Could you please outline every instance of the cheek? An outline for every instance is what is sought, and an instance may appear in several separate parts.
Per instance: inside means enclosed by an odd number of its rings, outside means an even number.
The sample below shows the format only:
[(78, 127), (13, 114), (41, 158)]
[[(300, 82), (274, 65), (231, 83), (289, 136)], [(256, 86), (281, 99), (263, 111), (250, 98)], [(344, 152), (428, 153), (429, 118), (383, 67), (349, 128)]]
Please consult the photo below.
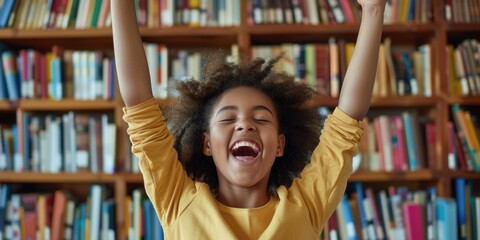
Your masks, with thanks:
[(216, 152), (222, 151), (222, 149), (227, 149), (228, 147), (229, 142), (230, 138), (230, 134), (228, 130), (227, 129), (215, 128), (210, 131), (210, 142), (212, 150)]

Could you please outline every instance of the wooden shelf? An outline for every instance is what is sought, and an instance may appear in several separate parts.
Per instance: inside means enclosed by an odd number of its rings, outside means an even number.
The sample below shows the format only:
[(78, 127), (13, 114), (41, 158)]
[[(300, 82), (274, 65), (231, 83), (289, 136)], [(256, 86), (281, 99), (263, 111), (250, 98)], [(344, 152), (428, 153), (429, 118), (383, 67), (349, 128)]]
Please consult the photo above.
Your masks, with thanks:
[(140, 173), (136, 174), (132, 173), (126, 173), (124, 174), (120, 174), (119, 176), (128, 183), (142, 184), (143, 182), (143, 178), (141, 174)]
[(390, 181), (388, 182), (397, 181), (401, 182), (404, 181), (427, 181), (436, 179), (438, 174), (428, 169), (423, 170), (403, 172), (371, 172), (361, 171), (353, 173), (349, 180), (351, 182), (375, 182)]
[(446, 25), (446, 28), (447, 34), (450, 33), (463, 33), (474, 32), (478, 32), (480, 28), (480, 23), (469, 23), (471, 24), (463, 23), (450, 23)]
[(4, 100), (0, 100), (0, 111), (11, 111), (15, 110), (18, 104), (14, 101), (15, 102)]
[(31, 29), (27, 30), (11, 29), (0, 29), (0, 39), (51, 39), (53, 38), (58, 39), (65, 38), (69, 39), (72, 38), (76, 39), (81, 38), (104, 38), (108, 37), (111, 38), (112, 34), (111, 28), (103, 28), (101, 29)]
[[(246, 32), (253, 35), (270, 35), (275, 34), (280, 35), (303, 34), (326, 34), (330, 35), (345, 34), (352, 34), (357, 35), (359, 27), (359, 24), (348, 24), (326, 25), (310, 25), (288, 24), (265, 24), (261, 25), (255, 25), (246, 27)], [(410, 23), (405, 24), (396, 24), (384, 25), (383, 31), (385, 33), (434, 33), (438, 24), (430, 23), (426, 24)]]
[(377, 97), (373, 97), (371, 102), (371, 106), (374, 107), (429, 107), (434, 106), (439, 103), (441, 99), (437, 97), (410, 96), (400, 96), (396, 97), (389, 97), (383, 98)]
[(409, 33), (434, 33), (438, 28), (440, 26), (436, 23), (406, 23), (402, 24), (397, 23), (393, 24), (388, 24), (384, 25), (383, 32), (386, 33), (400, 33), (404, 34)]
[(447, 174), (452, 178), (462, 178), (476, 180), (480, 180), (480, 172), (466, 171), (448, 171)]
[(19, 106), (21, 110), (28, 111), (52, 111), (89, 110), (111, 110), (115, 109), (116, 105), (115, 101), (109, 100), (99, 100), (83, 101), (70, 99), (54, 100), (43, 100), (33, 99), (31, 100), (19, 100)]
[[(46, 51), (51, 49), (52, 45), (57, 45), (67, 49), (113, 49), (113, 43), (112, 32), (111, 28), (104, 28), (100, 29), (31, 29), (27, 30), (9, 29), (0, 29), (0, 39), (10, 45), (22, 48), (37, 48)], [(240, 31), (240, 27), (209, 27), (205, 28), (185, 27), (153, 28), (143, 27), (139, 29), (143, 40), (147, 42), (157, 42), (166, 44), (170, 46), (184, 48), (188, 47), (191, 48), (197, 47), (202, 49), (211, 47), (218, 48), (228, 48), (237, 42)]]
[(2, 173), (0, 170), (0, 183), (115, 183), (118, 178), (114, 175), (99, 173), (100, 174), (90, 173), (47, 173), (25, 172), (20, 173), (7, 171)]
[(446, 97), (445, 100), (448, 104), (453, 105), (453, 104), (468, 105), (480, 105), (480, 96), (475, 96), (473, 97)]
[[(0, 29), (0, 39), (47, 39), (54, 38), (58, 39), (63, 38), (99, 38), (112, 37), (112, 28), (101, 28), (99, 29), (30, 29), (26, 30), (12, 29)], [(192, 37), (193, 36), (225, 36), (238, 34), (240, 31), (240, 27), (207, 27), (203, 28), (197, 27), (191, 27), (179, 26), (181, 27), (157, 28), (152, 28), (142, 27), (139, 29), (141, 35), (145, 37), (186, 36)]]

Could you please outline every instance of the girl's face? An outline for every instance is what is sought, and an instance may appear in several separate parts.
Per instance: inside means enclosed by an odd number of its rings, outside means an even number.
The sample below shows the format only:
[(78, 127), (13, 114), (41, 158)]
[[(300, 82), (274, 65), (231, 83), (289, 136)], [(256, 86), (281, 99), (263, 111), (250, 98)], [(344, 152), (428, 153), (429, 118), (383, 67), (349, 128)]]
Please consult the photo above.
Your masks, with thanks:
[(262, 188), (266, 189), (271, 168), (276, 158), (283, 155), (285, 136), (278, 133), (279, 123), (273, 101), (266, 94), (254, 88), (242, 86), (229, 89), (219, 96), (214, 103), (209, 124), (209, 132), (204, 134), (204, 140), (203, 151), (205, 155), (212, 156), (216, 166), (219, 179), (219, 189), (226, 188)]

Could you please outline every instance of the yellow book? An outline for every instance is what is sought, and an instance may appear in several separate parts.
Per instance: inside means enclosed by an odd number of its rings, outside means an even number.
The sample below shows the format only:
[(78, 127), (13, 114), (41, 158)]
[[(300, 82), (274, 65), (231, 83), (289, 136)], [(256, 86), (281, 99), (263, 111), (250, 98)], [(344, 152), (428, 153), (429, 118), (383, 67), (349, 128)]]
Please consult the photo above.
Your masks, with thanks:
[(381, 97), (387, 97), (388, 93), (388, 88), (387, 77), (388, 75), (387, 70), (387, 66), (385, 54), (385, 49), (383, 44), (381, 44), (379, 50), (379, 54), (377, 68), (377, 79), (380, 84), (379, 86), (380, 88), (380, 92), (379, 93)]
[(478, 137), (476, 133), (475, 127), (474, 127), (471, 116), (469, 111), (462, 111), (465, 121), (467, 129), (468, 134), (470, 135), (472, 139), (473, 147), (475, 150), (476, 151), (480, 151), (480, 145)]
[(407, 21), (409, 8), (410, 2), (412, 0), (402, 0), (401, 3), (401, 8), (400, 23), (406, 23)]
[(39, 195), (38, 198), (37, 212), (38, 216), (38, 220), (37, 224), (39, 239), (37, 240), (43, 240), (45, 235), (45, 229), (46, 221), (45, 223), (46, 217), (46, 196), (44, 195)]
[(126, 196), (124, 200), (124, 232), (127, 237), (129, 234), (130, 229), (131, 225), (131, 207), (132, 201), (131, 196)]
[(384, 55), (386, 60), (386, 64), (388, 75), (388, 81), (390, 88), (390, 93), (393, 97), (397, 95), (397, 80), (394, 67), (392, 55), (391, 50), (391, 40), (388, 36), (386, 39), (385, 37), (383, 44), (385, 53)]
[(424, 91), (424, 80), (422, 55), (418, 50), (411, 52), (411, 56), (413, 65), (413, 75), (416, 81), (417, 85), (418, 93), (419, 95), (423, 95)]
[(52, 77), (51, 64), (54, 58), (54, 56), (52, 52), (47, 52), (45, 56), (46, 68), (46, 86), (48, 90), (47, 91), (48, 98), (52, 98), (50, 89), (50, 85), (52, 80)]
[(469, 112), (468, 111), (460, 110), (461, 113), (466, 131), (467, 142), (470, 141), (469, 145), (474, 152), (475, 158), (474, 160), (479, 164), (480, 164), (480, 145), (478, 137)]
[(448, 45), (446, 48), (447, 59), (448, 63), (448, 69), (446, 69), (448, 72), (448, 77), (447, 75), (449, 88), (448, 90), (450, 95), (453, 96), (461, 96), (461, 87), (459, 84), (459, 82), (455, 72), (455, 62), (454, 49), (453, 45)]

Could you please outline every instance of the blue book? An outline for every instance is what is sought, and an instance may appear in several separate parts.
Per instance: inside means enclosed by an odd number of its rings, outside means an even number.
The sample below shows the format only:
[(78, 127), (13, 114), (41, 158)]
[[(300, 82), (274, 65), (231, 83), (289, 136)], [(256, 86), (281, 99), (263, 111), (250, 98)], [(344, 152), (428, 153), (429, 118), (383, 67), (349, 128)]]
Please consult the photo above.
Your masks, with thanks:
[(467, 226), (466, 204), (466, 198), (465, 200), (466, 192), (466, 182), (464, 178), (458, 178), (454, 180), (455, 182), (455, 196), (457, 201), (458, 225), (460, 232), (460, 239), (463, 240), (467, 239), (467, 230), (466, 226)]
[(148, 198), (143, 200), (143, 208), (144, 214), (143, 212), (144, 230), (144, 240), (153, 240), (153, 216), (152, 211), (153, 207), (150, 205), (152, 205), (149, 199)]
[(78, 205), (75, 209), (75, 213), (74, 214), (72, 230), (71, 234), (71, 238), (72, 240), (76, 240), (80, 239), (78, 237), (80, 217), (80, 208)]
[(4, 100), (8, 98), (7, 91), (6, 81), (4, 72), (3, 68), (3, 64), (0, 64), (0, 100)]
[[(476, 228), (477, 224), (478, 218), (480, 218), (476, 213), (477, 209), (476, 207), (475, 196), (471, 196), (469, 200), (469, 202), (471, 205), (471, 209), (472, 229), (472, 239), (477, 239), (480, 237), (479, 234), (479, 229)], [(470, 188), (472, 187), (470, 183), (468, 187)]]
[(437, 235), (439, 240), (443, 240), (458, 239), (457, 222), (456, 203), (454, 199), (446, 198), (438, 198), (436, 202), (436, 209), (437, 231)]
[(0, 9), (0, 28), (6, 28), (12, 11), (15, 3), (15, 0), (4, 0), (3, 4)]
[(163, 229), (160, 222), (158, 217), (155, 211), (154, 210), (153, 214), (154, 234), (153, 232), (154, 238), (154, 240), (163, 240), (164, 238), (164, 234)]
[(111, 75), (111, 79), (109, 79), (110, 83), (111, 83), (110, 85), (111, 89), (110, 90), (111, 94), (111, 98), (109, 99), (115, 99), (115, 82), (116, 70), (115, 59), (113, 58), (111, 58), (110, 73), (111, 71), (110, 77)]
[(14, 101), (14, 100), (18, 100), (20, 97), (19, 79), (16, 67), (16, 58), (15, 54), (11, 51), (6, 51), (2, 53), (2, 60), (3, 68), (7, 90), (9, 100)]
[[(430, 187), (428, 190), (428, 198), (427, 205), (430, 206), (430, 212), (427, 216), (427, 218), (429, 217), (430, 219), (428, 220), (432, 222), (428, 224), (433, 227), (431, 228), (435, 230), (434, 231), (427, 231), (428, 234), (427, 239), (437, 239), (435, 229), (436, 229), (437, 225), (436, 216), (436, 206), (437, 192), (435, 187)], [(430, 235), (434, 235), (432, 236), (430, 238)]]
[(407, 18), (407, 22), (412, 21), (414, 21), (415, 15), (415, 9), (416, 1), (414, 0), (410, 0), (409, 2)]
[(4, 184), (0, 186), (0, 233), (2, 233), (4, 237), (5, 235), (4, 231), (6, 224), (6, 218), (7, 208), (7, 204), (10, 198), (11, 192), (11, 185), (9, 184)]
[(418, 84), (416, 79), (415, 78), (413, 60), (412, 62), (411, 56), (409, 52), (403, 52), (402, 57), (402, 61), (404, 65), (405, 76), (406, 86), (406, 92), (413, 94), (418, 94)]
[(364, 194), (363, 186), (361, 182), (355, 182), (354, 184), (355, 190), (357, 197), (358, 207), (360, 219), (360, 222), (362, 231), (362, 235), (364, 239), (367, 238), (367, 231), (368, 225), (366, 217), (366, 214), (363, 206)]
[[(18, 128), (16, 124), (13, 124), (12, 126), (13, 146), (13, 153), (11, 153), (12, 159), (12, 166), (11, 166), (14, 171), (21, 171), (22, 169), (23, 160), (24, 159), (17, 159), (17, 157), (20, 152), (19, 145), (19, 141)], [(18, 160), (22, 160), (19, 164)]]
[(353, 217), (352, 210), (347, 197), (344, 193), (341, 203), (340, 203), (343, 209), (344, 218), (347, 232), (347, 236), (346, 236), (348, 240), (357, 240), (358, 238), (355, 229), (355, 223)]
[(30, 116), (28, 113), (24, 112), (22, 114), (23, 122), (22, 126), (23, 138), (23, 151), (24, 157), (23, 155), (24, 163), (24, 169), (27, 171), (31, 170), (30, 157), (31, 150), (30, 141), (30, 133), (29, 129), (30, 121)]
[(410, 115), (410, 113), (406, 112), (402, 114), (402, 116), (403, 120), (405, 129), (404, 128), (405, 133), (407, 148), (407, 153), (409, 165), (409, 170), (414, 171), (418, 169), (418, 161), (419, 161), (416, 157), (416, 149), (413, 130), (413, 126), (412, 119)]

